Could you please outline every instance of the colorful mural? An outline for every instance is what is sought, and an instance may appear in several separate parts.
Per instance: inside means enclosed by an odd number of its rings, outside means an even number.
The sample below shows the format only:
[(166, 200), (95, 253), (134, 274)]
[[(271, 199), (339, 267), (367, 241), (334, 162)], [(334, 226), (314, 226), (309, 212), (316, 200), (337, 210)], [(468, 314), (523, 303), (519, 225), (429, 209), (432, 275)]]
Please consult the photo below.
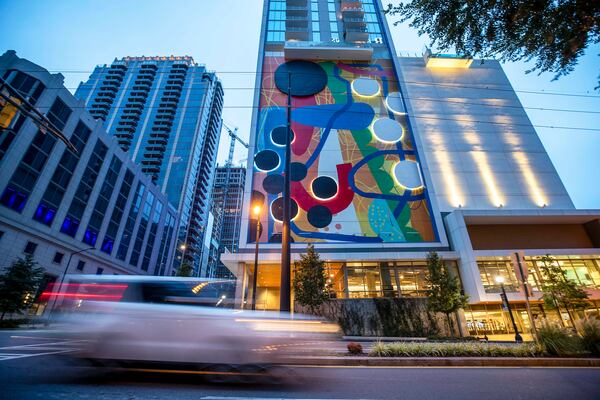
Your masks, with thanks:
[[(283, 176), (286, 133), (286, 109), (289, 76), (291, 80), (293, 138), (292, 142), (291, 179), (292, 215), (291, 231), (294, 242), (408, 243), (437, 241), (437, 235), (426, 190), (391, 60), (383, 59), (367, 64), (349, 61), (287, 61), (282, 57), (267, 56), (264, 60), (257, 134), (255, 145), (252, 202), (260, 204), (269, 212), (263, 212), (260, 222), (264, 232), (260, 238), (261, 242), (281, 242)], [(254, 242), (256, 222), (249, 224), (248, 242)]]

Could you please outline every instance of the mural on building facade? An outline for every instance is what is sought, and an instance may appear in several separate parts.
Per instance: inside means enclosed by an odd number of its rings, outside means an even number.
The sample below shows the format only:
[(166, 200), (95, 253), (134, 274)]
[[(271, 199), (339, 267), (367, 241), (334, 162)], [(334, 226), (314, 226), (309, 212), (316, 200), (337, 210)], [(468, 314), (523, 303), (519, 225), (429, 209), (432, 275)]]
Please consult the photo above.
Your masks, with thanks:
[[(437, 236), (430, 204), (407, 121), (404, 106), (391, 60), (382, 59), (366, 64), (338, 61), (287, 61), (282, 57), (266, 56), (264, 61), (257, 134), (255, 144), (252, 203), (261, 204), (263, 208), (261, 242), (281, 242), (283, 176), (286, 133), (286, 108), (288, 87), (292, 96), (292, 148), (291, 179), (292, 215), (291, 231), (294, 242), (408, 243), (437, 241)], [(256, 222), (250, 222), (248, 240), (254, 243)]]

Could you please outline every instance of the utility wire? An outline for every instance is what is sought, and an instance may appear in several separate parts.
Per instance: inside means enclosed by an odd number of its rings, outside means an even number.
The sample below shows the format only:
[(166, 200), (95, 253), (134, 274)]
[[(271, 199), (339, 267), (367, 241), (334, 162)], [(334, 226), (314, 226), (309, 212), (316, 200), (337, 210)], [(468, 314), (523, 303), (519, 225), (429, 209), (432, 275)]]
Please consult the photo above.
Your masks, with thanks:
[[(560, 96), (595, 98), (600, 98), (600, 95), (590, 94), (586, 92), (578, 92), (534, 90), (521, 89), (519, 90), (513, 89), (512, 84), (499, 84), (479, 86), (474, 84), (444, 83), (391, 79), (386, 76), (386, 81), (388, 82), (424, 85), (433, 86), (448, 87), (491, 90), (515, 92), (533, 94)], [(23, 72), (40, 72), (63, 73), (85, 73), (89, 74), (95, 71), (74, 70), (70, 71), (66, 70), (47, 70), (42, 69), (38, 70), (19, 70)], [(221, 74), (251, 74), (256, 75), (260, 73), (256, 71), (210, 71), (210, 73)], [(312, 73), (294, 72), (294, 75), (303, 75), (314, 76), (318, 74)], [(158, 71), (153, 75), (164, 74), (172, 74), (172, 71)], [(262, 74), (268, 74), (268, 72), (263, 71)], [(506, 89), (500, 87), (506, 85)]]

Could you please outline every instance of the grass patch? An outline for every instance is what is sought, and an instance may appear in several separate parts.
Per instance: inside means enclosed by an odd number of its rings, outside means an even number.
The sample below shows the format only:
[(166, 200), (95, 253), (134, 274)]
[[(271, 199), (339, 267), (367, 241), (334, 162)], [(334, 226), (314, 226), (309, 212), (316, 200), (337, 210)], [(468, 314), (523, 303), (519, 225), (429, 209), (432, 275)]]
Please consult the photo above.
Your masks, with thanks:
[(532, 343), (526, 343), (515, 345), (506, 345), (490, 343), (454, 343), (450, 342), (446, 343), (427, 343), (405, 342), (384, 343), (378, 342), (373, 347), (369, 355), (375, 357), (535, 357), (544, 355), (542, 348)]

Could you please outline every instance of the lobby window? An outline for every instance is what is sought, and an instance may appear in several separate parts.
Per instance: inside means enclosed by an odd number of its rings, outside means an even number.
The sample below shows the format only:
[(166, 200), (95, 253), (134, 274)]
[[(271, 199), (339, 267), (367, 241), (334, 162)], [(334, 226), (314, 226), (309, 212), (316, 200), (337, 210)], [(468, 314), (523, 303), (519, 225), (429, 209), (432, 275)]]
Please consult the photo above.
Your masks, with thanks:
[(352, 298), (361, 298), (382, 297), (380, 277), (380, 272), (377, 263), (367, 263), (351, 262), (347, 264), (348, 287), (349, 297)]
[[(592, 289), (600, 289), (600, 256), (553, 256), (554, 263), (558, 264), (565, 273), (567, 279), (571, 280), (584, 287)], [(530, 273), (530, 281), (533, 279), (536, 283), (537, 288), (540, 288), (544, 278), (543, 268), (544, 264), (539, 257), (525, 257)]]
[(64, 256), (64, 253), (58, 252), (56, 252), (53, 258), (53, 263), (57, 264), (61, 264), (62, 261)]
[(79, 260), (76, 268), (79, 271), (84, 271), (85, 266), (85, 262), (81, 260)]
[(24, 254), (33, 255), (34, 255), (35, 252), (38, 246), (38, 244), (30, 241), (28, 241), (23, 251)]
[(399, 262), (397, 270), (398, 278), (400, 285), (400, 292), (402, 297), (426, 297), (429, 286), (427, 280), (428, 272), (427, 267), (425, 262), (410, 262), (406, 263)]
[(345, 281), (343, 263), (326, 263), (325, 267), (326, 281), (327, 288), (330, 294), (331, 298), (346, 298), (345, 289)]
[(500, 276), (500, 277), (504, 278), (504, 287), (507, 292), (518, 292), (518, 283), (512, 263), (508, 257), (481, 257), (477, 259), (477, 263), (484, 288), (486, 293), (501, 293), (501, 286), (496, 281), (496, 277)]

